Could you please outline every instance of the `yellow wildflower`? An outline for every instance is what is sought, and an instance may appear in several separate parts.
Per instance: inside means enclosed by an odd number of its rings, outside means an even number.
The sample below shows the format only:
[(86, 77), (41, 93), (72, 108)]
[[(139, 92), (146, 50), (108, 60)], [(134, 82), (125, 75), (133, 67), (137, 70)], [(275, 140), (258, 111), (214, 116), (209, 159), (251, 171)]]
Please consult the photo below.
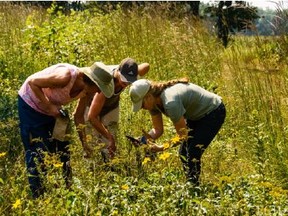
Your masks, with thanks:
[(262, 181), (259, 185), (268, 189), (274, 188), (273, 187), (272, 183), (271, 183), (267, 181)]
[(181, 142), (181, 139), (178, 135), (173, 138), (171, 138), (172, 145), (173, 144), (175, 144), (179, 142), (180, 140)]
[(31, 143), (43, 142), (43, 139), (39, 137), (37, 138), (33, 138), (31, 139)]
[(130, 187), (126, 184), (124, 185), (123, 185), (120, 187), (124, 190), (128, 190), (129, 188)]
[(12, 208), (14, 209), (18, 208), (21, 204), (21, 200), (19, 199), (17, 199), (13, 205), (12, 203)]
[(92, 137), (89, 133), (87, 136), (86, 134), (86, 139), (88, 143), (92, 141)]
[(113, 216), (119, 215), (119, 214), (118, 210), (112, 210), (114, 211), (110, 214)]
[(226, 176), (222, 176), (221, 175), (220, 180), (222, 183), (226, 182), (224, 183), (230, 183), (234, 180), (230, 177), (232, 176), (228, 176), (224, 175)]
[(80, 124), (77, 126), (77, 130), (82, 130), (87, 126), (84, 124)]
[(63, 166), (63, 164), (61, 163), (56, 163), (58, 162), (54, 163), (53, 165), (55, 168), (59, 168)]
[(0, 158), (5, 156), (6, 154), (6, 152), (1, 152), (0, 154)]
[(46, 205), (50, 203), (51, 201), (51, 197), (48, 197), (44, 202)]
[(145, 164), (149, 162), (150, 161), (152, 160), (148, 157), (145, 157), (142, 163), (143, 164)]
[(55, 178), (51, 175), (47, 175), (47, 178), (49, 182), (52, 182), (54, 179)]
[(162, 153), (159, 157), (160, 159), (165, 160), (170, 157), (170, 153), (166, 152)]
[(270, 195), (276, 198), (278, 198), (282, 196), (282, 195), (279, 191), (275, 190), (273, 190), (269, 192)]
[(163, 144), (163, 149), (165, 150), (169, 148), (170, 146), (171, 145), (167, 142)]

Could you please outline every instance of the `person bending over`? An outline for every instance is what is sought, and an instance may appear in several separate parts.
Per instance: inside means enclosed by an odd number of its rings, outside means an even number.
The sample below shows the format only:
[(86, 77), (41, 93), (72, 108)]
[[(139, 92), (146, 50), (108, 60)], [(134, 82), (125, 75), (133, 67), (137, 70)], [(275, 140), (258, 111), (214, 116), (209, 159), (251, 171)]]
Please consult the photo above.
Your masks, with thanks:
[[(110, 70), (111, 76), (113, 76), (114, 88), (112, 97), (108, 98), (101, 92), (97, 92), (90, 98), (86, 98), (80, 99), (74, 113), (74, 120), (79, 129), (78, 130), (80, 139), (85, 148), (86, 157), (92, 157), (93, 149), (91, 145), (97, 145), (103, 142), (106, 146), (100, 151), (104, 157), (105, 162), (107, 162), (109, 158), (113, 158), (116, 150), (116, 140), (118, 128), (119, 116), (120, 112), (119, 108), (120, 96), (124, 89), (132, 83), (137, 80), (138, 75), (143, 76), (149, 71), (150, 67), (148, 63), (137, 64), (133, 58), (126, 58), (121, 61), (120, 65), (107, 65)], [(91, 135), (92, 139), (89, 144), (86, 134)], [(108, 150), (109, 154), (106, 154), (106, 149)], [(84, 117), (83, 119), (83, 113), (85, 113)], [(84, 127), (80, 125), (85, 125)]]
[[(182, 141), (180, 145), (179, 153), (188, 181), (197, 185), (199, 184), (199, 180), (201, 168), (201, 157), (204, 151), (215, 137), (224, 122), (226, 115), (226, 110), (221, 97), (200, 87), (200, 86), (188, 82), (187, 77), (180, 80), (173, 80), (165, 82), (154, 82), (144, 79), (136, 80), (131, 86), (129, 90), (129, 94), (133, 104), (133, 111), (136, 112), (142, 109), (148, 110), (151, 115), (153, 128), (144, 136), (148, 139), (157, 140), (163, 133), (163, 123), (162, 114), (166, 115), (173, 123), (177, 133)], [(150, 147), (152, 152), (164, 151), (164, 146), (154, 144)]]
[(69, 145), (69, 141), (61, 141), (53, 138), (53, 130), (57, 118), (60, 118), (62, 106), (67, 104), (75, 100), (85, 98), (89, 95), (101, 92), (107, 97), (113, 96), (114, 86), (113, 78), (109, 72), (109, 69), (102, 62), (96, 62), (90, 67), (85, 67), (81, 68), (67, 63), (61, 63), (51, 66), (29, 76), (25, 81), (18, 92), (18, 109), (20, 124), (20, 132), (25, 151), (25, 158), (28, 174), (28, 179), (33, 198), (38, 197), (44, 193), (43, 179), (40, 176), (40, 167), (45, 174), (44, 153), (46, 152), (59, 154), (63, 165), (64, 177), (68, 188), (71, 183), (71, 174)]

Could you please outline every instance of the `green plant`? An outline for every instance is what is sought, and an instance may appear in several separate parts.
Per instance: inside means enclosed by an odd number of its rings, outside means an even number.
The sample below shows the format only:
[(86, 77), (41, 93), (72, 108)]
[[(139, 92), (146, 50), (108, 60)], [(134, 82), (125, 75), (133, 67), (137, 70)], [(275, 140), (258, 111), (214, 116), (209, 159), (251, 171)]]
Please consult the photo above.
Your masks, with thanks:
[[(170, 15), (167, 5), (161, 3), (141, 8), (133, 7), (128, 10), (117, 9), (105, 14), (96, 8), (64, 14), (52, 7), (47, 12), (42, 9), (1, 3), (0, 8), (1, 37), (0, 48), (1, 83), (0, 88), (0, 215), (7, 215), (104, 215), (272, 215), (284, 215), (288, 213), (287, 204), (287, 120), (287, 76), (285, 58), (283, 54), (285, 39), (235, 36), (230, 47), (223, 49), (203, 25), (201, 21), (196, 21), (187, 16)], [(17, 91), (27, 76), (52, 64), (63, 61), (85, 67), (95, 61), (102, 61), (107, 64), (117, 64), (128, 55), (138, 62), (150, 62), (151, 69), (145, 77), (152, 80), (168, 80), (186, 76), (193, 82), (221, 95), (227, 108), (227, 117), (222, 129), (203, 156), (203, 172), (201, 176), (201, 184), (198, 188), (185, 182), (177, 147), (172, 148), (150, 160), (146, 157), (144, 148), (136, 148), (125, 138), (126, 134), (141, 136), (143, 128), (146, 132), (151, 129), (150, 115), (146, 112), (132, 113), (128, 89), (121, 94), (120, 109), (120, 125), (118, 133), (117, 157), (108, 164), (104, 163), (99, 152), (100, 146), (95, 146), (95, 156), (90, 159), (84, 158), (82, 148), (74, 124), (70, 136), (71, 163), (73, 170), (73, 184), (71, 190), (64, 188), (61, 171), (55, 163), (50, 164), (46, 184), (48, 191), (41, 199), (31, 200), (24, 160), (24, 153), (19, 134), (17, 114)], [(172, 139), (175, 135), (174, 125), (164, 116), (165, 134), (156, 142), (164, 143)], [(66, 107), (72, 113), (75, 106), (75, 102)], [(16, 14), (22, 19), (16, 19), (12, 14)]]

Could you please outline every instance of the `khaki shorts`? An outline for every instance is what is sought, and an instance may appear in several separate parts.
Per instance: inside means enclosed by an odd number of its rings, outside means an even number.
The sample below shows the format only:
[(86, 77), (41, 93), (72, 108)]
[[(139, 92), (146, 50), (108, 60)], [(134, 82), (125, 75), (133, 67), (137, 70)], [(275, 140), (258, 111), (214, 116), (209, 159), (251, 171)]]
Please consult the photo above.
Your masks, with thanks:
[[(105, 147), (108, 143), (108, 140), (99, 133), (91, 124), (88, 120), (88, 114), (89, 108), (87, 107), (84, 115), (86, 127), (85, 128), (86, 132), (87, 140), (90, 145), (95, 146), (101, 144), (105, 144)], [(117, 137), (118, 126), (119, 118), (119, 107), (117, 107), (105, 115), (100, 118), (102, 119), (100, 119), (104, 126), (113, 134), (115, 141), (116, 144), (118, 142), (116, 141)]]

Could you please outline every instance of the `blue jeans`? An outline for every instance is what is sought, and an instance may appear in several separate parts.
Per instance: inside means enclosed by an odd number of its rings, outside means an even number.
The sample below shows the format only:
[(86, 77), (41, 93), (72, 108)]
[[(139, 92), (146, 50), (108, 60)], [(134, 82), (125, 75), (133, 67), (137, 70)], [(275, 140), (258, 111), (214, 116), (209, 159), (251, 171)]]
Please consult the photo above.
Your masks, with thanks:
[(183, 142), (179, 150), (180, 158), (182, 162), (184, 170), (187, 176), (187, 180), (197, 185), (199, 184), (199, 179), (201, 171), (201, 157), (205, 150), (209, 145), (212, 141), (220, 129), (225, 119), (226, 115), (226, 111), (225, 107), (222, 102), (216, 109), (197, 121), (187, 120), (187, 126), (189, 129), (188, 137), (187, 141)]
[(32, 191), (32, 196), (36, 198), (43, 194), (45, 190), (42, 183), (43, 179), (40, 178), (40, 172), (39, 167), (41, 170), (41, 172), (45, 174), (46, 168), (43, 160), (44, 156), (43, 152), (46, 152), (59, 154), (61, 162), (63, 163), (63, 172), (66, 183), (68, 185), (72, 175), (71, 168), (69, 162), (70, 161), (69, 142), (62, 142), (51, 138), (53, 129), (55, 124), (55, 118), (38, 112), (32, 108), (18, 95), (18, 111), (20, 123), (19, 127), (20, 127), (21, 138), (24, 146), (25, 154), (25, 160), (28, 173), (28, 179), (31, 191)]

